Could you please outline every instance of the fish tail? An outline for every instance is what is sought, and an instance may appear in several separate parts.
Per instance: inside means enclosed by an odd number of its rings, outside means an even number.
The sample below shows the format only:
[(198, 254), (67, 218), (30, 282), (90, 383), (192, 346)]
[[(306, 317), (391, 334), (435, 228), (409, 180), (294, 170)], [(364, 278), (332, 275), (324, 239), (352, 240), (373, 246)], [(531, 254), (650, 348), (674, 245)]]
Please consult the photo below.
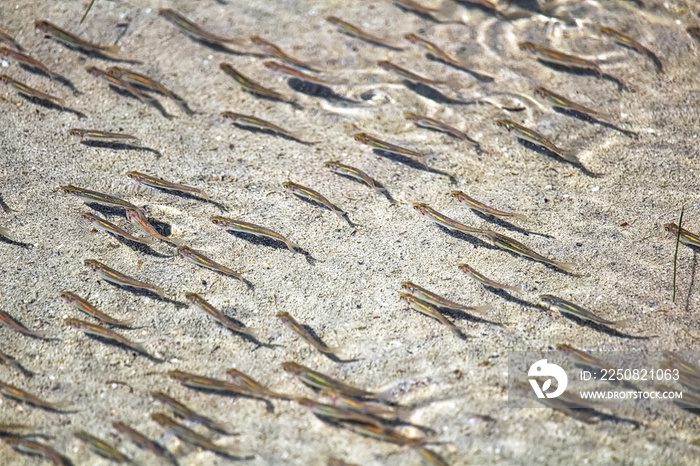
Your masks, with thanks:
[(100, 50), (112, 54), (116, 54), (121, 51), (121, 46), (115, 44), (115, 45), (106, 46), (100, 47)]
[(575, 264), (571, 262), (552, 262), (552, 265), (566, 272), (572, 273), (575, 266)]
[(464, 309), (471, 313), (481, 314), (482, 315), (486, 313), (488, 311), (493, 309), (493, 306), (489, 304), (485, 304), (487, 305), (471, 306), (466, 306)]
[(285, 243), (288, 248), (291, 252), (294, 252), (303, 253), (303, 249), (301, 247), (294, 243), (290, 241), (286, 241)]
[(521, 214), (513, 214), (509, 216), (513, 219), (521, 221), (526, 221), (527, 219), (527, 217), (525, 215)]
[(634, 321), (632, 318), (621, 319), (623, 320), (614, 321), (611, 325), (611, 326), (616, 328), (617, 329), (621, 329), (629, 327)]
[(152, 291), (156, 293), (159, 297), (164, 298), (166, 297), (164, 289), (162, 287), (154, 286), (152, 289)]

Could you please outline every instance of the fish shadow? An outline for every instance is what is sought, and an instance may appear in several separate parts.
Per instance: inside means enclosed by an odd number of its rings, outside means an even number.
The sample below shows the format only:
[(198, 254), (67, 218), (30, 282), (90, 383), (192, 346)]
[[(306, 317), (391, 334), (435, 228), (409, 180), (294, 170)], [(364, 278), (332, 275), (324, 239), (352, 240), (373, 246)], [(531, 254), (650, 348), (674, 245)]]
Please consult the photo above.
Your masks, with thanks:
[(288, 140), (293, 141), (305, 145), (313, 145), (317, 143), (311, 142), (302, 140), (286, 134), (280, 133), (271, 129), (256, 128), (236, 123), (232, 123), (234, 127), (254, 133), (269, 135), (282, 138)]
[(167, 254), (163, 254), (155, 250), (149, 245), (129, 240), (120, 236), (115, 234), (109, 233), (109, 235), (116, 239), (119, 242), (135, 251), (143, 253), (154, 257), (163, 258), (168, 258), (173, 256)]
[(125, 143), (121, 143), (105, 141), (92, 141), (86, 140), (79, 142), (83, 145), (94, 148), (103, 148), (120, 151), (125, 150), (131, 150), (145, 152), (149, 152), (154, 154), (158, 157), (161, 157), (162, 155), (159, 151), (146, 147)]
[[(503, 323), (490, 320), (479, 316), (474, 314), (470, 314), (468, 311), (446, 308), (440, 307), (442, 306), (437, 306), (442, 314), (452, 317), (453, 319), (475, 323), (485, 323), (493, 325), (500, 325)], [(458, 329), (462, 335), (462, 339), (474, 338), (470, 336), (462, 333), (462, 329)]]
[(309, 96), (323, 98), (328, 100), (341, 101), (347, 103), (361, 104), (361, 102), (356, 101), (336, 93), (329, 87), (325, 85), (311, 82), (298, 78), (291, 78), (286, 82), (291, 89)]
[(190, 116), (194, 115), (196, 113), (188, 107), (189, 106), (185, 100), (177, 94), (171, 91), (169, 95), (163, 92), (158, 89), (139, 84), (140, 83), (131, 83), (136, 88), (146, 92), (152, 92), (164, 97), (170, 98), (176, 102), (181, 108), (184, 112)]
[(103, 205), (98, 203), (86, 202), (86, 205), (90, 208), (106, 216), (118, 216), (126, 219), (126, 216), (124, 208), (111, 207)]
[(199, 386), (190, 386), (183, 382), (183, 386), (205, 393), (213, 395), (224, 396), (234, 398), (240, 398), (249, 399), (257, 401), (264, 403), (266, 407), (266, 411), (269, 413), (274, 413), (274, 405), (268, 400), (264, 398), (256, 396), (246, 394), (231, 390), (206, 388)]
[(554, 111), (563, 115), (575, 118), (582, 121), (602, 126), (606, 128), (615, 130), (630, 138), (638, 139), (639, 135), (636, 132), (625, 130), (607, 122), (577, 111), (572, 109), (567, 109), (556, 107), (554, 107)]
[(377, 155), (408, 166), (415, 169), (432, 173), (447, 177), (450, 181), (451, 184), (456, 185), (458, 181), (453, 175), (437, 169), (429, 167), (426, 165), (412, 158), (379, 149), (373, 149), (373, 152)]
[(153, 291), (137, 288), (128, 285), (124, 285), (113, 283), (105, 280), (101, 280), (115, 287), (119, 288), (137, 295), (154, 299), (162, 302), (166, 302), (175, 305), (179, 309), (188, 307), (188, 305), (184, 303), (165, 297), (162, 297)]
[[(136, 65), (143, 64), (143, 62), (138, 60), (124, 59), (116, 57), (111, 56), (99, 51), (89, 50), (84, 49), (76, 46), (72, 46), (62, 42), (58, 42), (63, 46), (69, 49), (82, 54), (88, 57), (116, 63), (123, 63)], [(50, 38), (50, 36), (46, 36), (44, 37)]]
[(18, 241), (14, 239), (8, 238), (2, 235), (0, 235), (0, 242), (9, 244), (14, 246), (18, 246), (27, 249), (31, 247), (31, 244)]
[[(313, 206), (321, 208), (335, 214), (331, 209), (322, 203), (313, 200), (298, 196), (295, 196), (301, 201)], [(355, 228), (359, 225), (354, 224), (349, 218), (348, 212), (343, 212), (342, 216), (351, 227)]]
[(258, 98), (269, 102), (276, 103), (283, 103), (288, 104), (294, 108), (298, 110), (302, 110), (303, 108), (299, 103), (294, 100), (288, 100), (283, 96), (279, 97), (269, 96), (271, 95), (262, 94), (250, 89), (244, 88), (245, 91), (256, 96)]
[[(172, 119), (174, 116), (168, 113), (166, 110), (158, 100), (144, 93), (140, 93), (144, 98), (146, 104), (154, 108), (161, 113), (161, 115), (167, 119)], [(114, 85), (110, 84), (107, 86), (114, 92), (123, 97), (137, 100), (143, 103), (143, 101), (133, 94), (126, 89), (122, 89)]]
[(582, 76), (593, 76), (610, 82), (616, 85), (620, 91), (629, 91), (629, 88), (619, 79), (607, 73), (600, 73), (591, 69), (557, 64), (538, 59), (541, 64), (557, 71), (570, 73)]
[(539, 233), (528, 230), (516, 225), (501, 218), (484, 213), (474, 209), (471, 209), (474, 214), (486, 221), (495, 224), (504, 228), (508, 230), (520, 233), (526, 236), (533, 235), (543, 237), (549, 239), (554, 239), (554, 237), (543, 233)]
[(52, 101), (33, 96), (23, 95), (25, 94), (19, 94), (21, 98), (22, 98), (31, 103), (51, 110), (56, 110), (67, 113), (72, 113), (82, 119), (87, 117), (87, 115), (79, 111), (73, 109), (69, 107), (63, 106)]
[(430, 53), (428, 53), (425, 55), (428, 60), (435, 61), (442, 63), (452, 68), (466, 73), (470, 75), (475, 79), (482, 82), (493, 82), (496, 80), (492, 76), (486, 75), (470, 69), (463, 66), (457, 65), (444, 60)]
[(253, 52), (246, 52), (233, 49), (229, 48), (229, 47), (218, 42), (211, 42), (201, 38), (196, 38), (185, 34), (189, 38), (193, 41), (198, 43), (214, 51), (242, 57), (245, 56), (259, 58), (269, 58), (265, 54)]
[(428, 99), (442, 104), (465, 105), (477, 105), (478, 101), (465, 101), (449, 98), (433, 87), (422, 83), (413, 82), (408, 80), (403, 80), (403, 84), (409, 89), (419, 95)]
[(92, 339), (104, 344), (117, 347), (121, 349), (129, 351), (145, 357), (150, 360), (157, 363), (161, 363), (165, 362), (165, 360), (152, 355), (150, 353), (146, 353), (138, 351), (131, 347), (122, 343), (111, 339), (96, 335), (90, 334), (85, 333), (85, 335)]
[(360, 40), (364, 42), (369, 43), (375, 46), (383, 48), (391, 51), (398, 52), (405, 50), (405, 48), (391, 45), (376, 41), (366, 37), (358, 37), (348, 33), (341, 29), (339, 29), (339, 32), (351, 38)]
[(585, 175), (592, 178), (601, 178), (602, 174), (592, 172), (580, 163), (571, 162), (561, 157), (545, 147), (517, 137), (518, 144), (519, 143), (526, 148), (556, 160), (556, 161), (568, 164), (577, 168)]
[(64, 86), (70, 89), (73, 95), (83, 95), (74, 85), (71, 81), (62, 75), (54, 73), (49, 74), (42, 70), (33, 66), (23, 63), (19, 66), (29, 73), (48, 78), (59, 83)]
[(29, 378), (34, 377), (35, 373), (25, 368), (23, 364), (19, 363), (15, 358), (5, 354), (4, 357), (10, 361), (10, 363), (4, 363), (4, 361), (0, 361), (0, 363), (14, 368), (20, 372), (26, 377)]
[[(379, 191), (383, 195), (389, 200), (391, 204), (396, 204), (397, 202), (391, 195), (383, 184), (380, 183), (376, 180), (372, 179), (375, 185), (378, 189), (374, 191)], [(353, 177), (340, 172), (336, 173), (336, 174), (344, 178), (352, 181), (363, 186), (367, 187), (366, 183), (360, 180)]]
[(524, 300), (514, 295), (508, 291), (501, 289), (492, 287), (482, 284), (483, 287), (493, 294), (502, 298), (507, 301), (521, 306), (527, 308), (538, 308), (537, 304)]
[[(233, 230), (225, 230), (231, 235), (255, 245), (270, 247), (282, 250), (288, 250), (288, 248), (284, 242), (266, 237), (261, 237), (253, 234), (235, 231)], [(310, 265), (314, 265), (317, 260), (307, 251), (298, 246), (295, 252), (303, 254)]]
[(160, 187), (154, 187), (148, 186), (152, 189), (185, 199), (195, 200), (200, 202), (207, 203), (213, 205), (217, 207), (221, 210), (225, 212), (229, 211), (224, 205), (211, 199), (201, 197), (195, 194), (178, 191)]
[[(22, 435), (7, 435), (7, 437), (26, 438), (42, 438), (47, 440), (52, 438), (52, 437), (39, 434), (24, 434)], [(44, 455), (40, 453), (36, 453), (25, 450), (19, 450), (19, 449), (12, 447), (19, 453), (33, 457), (47, 459)], [(75, 466), (75, 464), (68, 458), (62, 454), (58, 453), (58, 458), (60, 458), (62, 466)], [(0, 435), (1, 438), (5, 435)]]
[(344, 363), (355, 362), (361, 359), (356, 358), (345, 360), (340, 358), (331, 352), (330, 348), (317, 334), (314, 329), (304, 323), (300, 326), (305, 329), (313, 340), (320, 345), (326, 348), (329, 348), (329, 350), (321, 353), (328, 358), (333, 361), (337, 363)]
[(445, 233), (453, 237), (454, 238), (468, 242), (475, 247), (479, 247), (496, 250), (500, 249), (495, 246), (485, 241), (474, 235), (459, 231), (453, 230), (442, 225), (436, 224), (437, 227)]
[(595, 330), (610, 336), (638, 340), (648, 340), (655, 337), (649, 336), (639, 336), (627, 334), (608, 326), (589, 321), (563, 312), (561, 315), (566, 318), (581, 326), (589, 327)]

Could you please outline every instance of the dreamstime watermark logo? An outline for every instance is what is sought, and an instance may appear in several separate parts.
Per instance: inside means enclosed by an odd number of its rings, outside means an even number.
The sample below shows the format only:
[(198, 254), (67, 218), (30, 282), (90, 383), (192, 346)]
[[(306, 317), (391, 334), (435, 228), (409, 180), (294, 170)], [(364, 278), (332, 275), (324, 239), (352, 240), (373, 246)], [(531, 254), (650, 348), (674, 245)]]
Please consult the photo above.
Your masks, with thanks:
[[(533, 363), (528, 372), (529, 382), (538, 398), (555, 398), (561, 395), (566, 389), (568, 382), (568, 378), (566, 372), (558, 365), (547, 362), (546, 358)], [(538, 381), (531, 377), (550, 377), (543, 384), (540, 388)], [(557, 387), (555, 391), (551, 392), (547, 392), (552, 383), (552, 377), (557, 383)]]

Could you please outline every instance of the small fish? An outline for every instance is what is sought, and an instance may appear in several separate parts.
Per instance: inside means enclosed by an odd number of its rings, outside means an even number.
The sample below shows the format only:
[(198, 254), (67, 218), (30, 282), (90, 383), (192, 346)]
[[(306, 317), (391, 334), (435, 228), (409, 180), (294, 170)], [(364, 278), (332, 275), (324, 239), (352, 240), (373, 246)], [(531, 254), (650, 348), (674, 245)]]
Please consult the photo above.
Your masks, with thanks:
[(230, 76), (244, 88), (247, 92), (270, 99), (284, 102), (296, 105), (296, 103), (277, 91), (265, 87), (259, 84), (254, 82), (238, 71), (232, 66), (226, 63), (220, 63), (220, 69)]
[(60, 294), (66, 303), (78, 310), (95, 318), (105, 323), (112, 325), (124, 327), (130, 325), (133, 321), (133, 319), (129, 319), (125, 321), (117, 320), (105, 314), (98, 310), (91, 304), (83, 298), (71, 292), (63, 291)]
[(116, 235), (133, 242), (149, 245), (154, 243), (154, 239), (151, 237), (142, 238), (134, 236), (112, 223), (93, 214), (86, 212), (82, 212), (82, 217), (89, 221), (96, 229)]
[(342, 220), (347, 221), (352, 226), (354, 226), (350, 220), (347, 213), (343, 211), (333, 204), (321, 194), (314, 190), (290, 181), (283, 182), (283, 187), (289, 192), (301, 198), (305, 198), (324, 205), (334, 213)]
[(302, 252), (302, 249), (297, 245), (278, 233), (265, 227), (239, 220), (218, 216), (212, 216), (210, 219), (214, 224), (227, 230), (254, 235), (260, 237), (265, 237), (285, 243), (288, 249), (293, 252)]
[(443, 215), (424, 203), (414, 203), (413, 208), (423, 215), (428, 215), (432, 221), (441, 226), (450, 230), (456, 231), (469, 234), (486, 234), (487, 230), (470, 227), (448, 217)]
[(234, 368), (228, 368), (225, 373), (234, 380), (234, 382), (245, 387), (246, 389), (258, 394), (258, 395), (285, 400), (293, 400), (294, 397), (282, 394), (268, 389), (246, 374)]
[(378, 427), (373, 424), (353, 422), (351, 421), (341, 421), (339, 424), (343, 427), (361, 435), (377, 440), (385, 442), (392, 443), (403, 446), (412, 446), (417, 447), (424, 443), (425, 439), (407, 437), (395, 429), (385, 426)]
[(5, 32), (1, 30), (0, 31), (0, 42), (8, 44), (16, 50), (22, 50), (22, 48), (10, 35)]
[(378, 401), (352, 398), (336, 390), (323, 389), (320, 394), (331, 399), (334, 403), (343, 407), (357, 411), (366, 413), (370, 415), (388, 420), (399, 420), (403, 417), (410, 415), (411, 409), (402, 406), (381, 404)]
[(544, 263), (550, 265), (566, 272), (572, 272), (574, 264), (566, 262), (560, 262), (549, 259), (537, 253), (533, 250), (519, 242), (502, 234), (490, 231), (485, 231), (484, 234), (490, 239), (494, 246), (498, 247), (507, 251), (530, 258), (532, 260)]
[(150, 416), (152, 420), (168, 430), (174, 435), (184, 442), (226, 456), (230, 456), (231, 452), (226, 449), (215, 444), (208, 438), (180, 424), (168, 416), (161, 413), (152, 413)]
[(134, 171), (127, 171), (126, 176), (139, 183), (149, 187), (171, 191), (181, 192), (187, 194), (194, 194), (206, 199), (210, 199), (210, 197), (202, 190), (198, 188), (184, 185), (168, 181), (158, 177)]
[(401, 301), (405, 302), (408, 308), (435, 319), (444, 325), (446, 325), (458, 338), (462, 339), (466, 338), (463, 332), (450, 321), (435, 307), (429, 303), (420, 299), (412, 294), (408, 293), (401, 293), (400, 296)]
[(86, 334), (114, 341), (148, 357), (157, 360), (159, 359), (150, 354), (143, 345), (131, 341), (112, 330), (101, 327), (82, 320), (71, 318), (66, 318), (64, 323), (76, 329), (82, 330)]
[[(685, 229), (681, 227), (679, 241), (684, 244), (693, 247), (700, 248), (700, 236)], [(674, 236), (678, 237), (679, 226), (673, 223), (668, 223), (664, 225), (664, 229), (669, 232), (672, 232)]]
[[(577, 359), (578, 363), (577, 365), (582, 365), (594, 368), (603, 369), (614, 369), (614, 367), (607, 363), (607, 362), (593, 356), (590, 353), (577, 349), (570, 345), (566, 344), (557, 344), (555, 349), (572, 354)], [(623, 381), (622, 381), (624, 385), (630, 386)], [(635, 385), (631, 385), (631, 389)]]
[(686, 28), (686, 32), (696, 41), (700, 43), (700, 26), (690, 26)]
[(374, 149), (396, 154), (413, 159), (415, 159), (424, 165), (426, 165), (426, 156), (418, 152), (408, 149), (386, 142), (366, 133), (357, 133), (353, 135), (354, 140), (371, 147)]
[(356, 168), (334, 161), (328, 161), (323, 164), (333, 172), (340, 175), (348, 176), (363, 182), (379, 193), (389, 197), (388, 191), (384, 187), (379, 185), (377, 182), (364, 172)]
[(607, 26), (601, 26), (599, 29), (601, 33), (611, 37), (622, 46), (630, 48), (643, 55), (645, 55), (652, 60), (656, 68), (657, 72), (663, 73), (663, 65), (657, 56), (650, 50), (637, 41), (627, 35)]
[(309, 344), (325, 355), (338, 358), (336, 353), (339, 349), (329, 347), (316, 338), (303, 326), (292, 317), (288, 312), (282, 311), (276, 313), (281, 322), (296, 333)]
[(51, 102), (58, 105), (63, 108), (64, 106), (64, 99), (56, 97), (43, 92), (26, 85), (6, 75), (0, 75), (0, 81), (13, 87), (21, 94), (28, 97)]
[(480, 144), (471, 138), (464, 132), (457, 129), (441, 121), (411, 112), (405, 112), (404, 117), (418, 126), (437, 131), (443, 132), (449, 134), (454, 137), (463, 140), (467, 140), (476, 146), (479, 151), (480, 149)]
[(129, 457), (122, 453), (114, 447), (100, 438), (93, 436), (82, 430), (74, 432), (74, 436), (87, 444), (90, 449), (95, 453), (109, 460), (119, 463), (130, 463), (133, 461)]
[(303, 61), (297, 59), (287, 54), (279, 47), (275, 44), (256, 35), (250, 37), (251, 42), (257, 46), (266, 49), (271, 55), (276, 57), (279, 59), (294, 65), (313, 71), (318, 71), (309, 64)]
[(291, 67), (275, 61), (270, 60), (262, 63), (267, 68), (273, 71), (280, 72), (293, 76), (302, 80), (317, 84), (324, 85), (328, 84), (327, 80), (314, 76)]
[(358, 38), (374, 45), (378, 45), (392, 50), (399, 51), (403, 50), (403, 48), (393, 45), (378, 37), (370, 34), (355, 26), (335, 16), (329, 16), (324, 19), (330, 23), (338, 26), (340, 31), (350, 36)]
[(510, 120), (500, 119), (496, 121), (497, 126), (503, 127), (509, 131), (515, 131), (517, 137), (524, 140), (543, 147), (567, 161), (571, 163), (578, 164), (580, 163), (573, 152), (562, 149), (558, 147), (548, 139), (539, 133), (535, 131)]
[(257, 334), (252, 329), (240, 325), (236, 323), (224, 314), (223, 312), (216, 308), (197, 294), (193, 293), (186, 293), (185, 296), (188, 301), (194, 306), (207, 314), (222, 325), (235, 332), (244, 334), (249, 336), (252, 338), (257, 339)]
[(353, 387), (325, 374), (313, 370), (309, 368), (291, 361), (282, 363), (283, 370), (294, 375), (305, 385), (313, 389), (324, 390), (330, 390), (339, 392), (346, 396), (357, 399), (375, 399), (380, 395), (376, 393), (364, 390)]
[(487, 287), (512, 291), (519, 292), (523, 291), (522, 288), (513, 286), (505, 285), (490, 279), (486, 277), (469, 265), (465, 263), (461, 263), (458, 267), (465, 273), (469, 275)]
[(54, 79), (53, 73), (43, 64), (37, 60), (30, 57), (29, 56), (11, 49), (7, 47), (0, 47), (0, 57), (5, 58), (11, 58), (18, 61), (36, 69), (40, 70), (47, 75), (52, 79)]
[(477, 211), (493, 216), (511, 218), (523, 221), (527, 219), (525, 216), (521, 214), (510, 212), (500, 211), (484, 204), (469, 196), (465, 193), (459, 190), (452, 190), (451, 195), (459, 202), (467, 202), (470, 208)]
[(246, 281), (241, 274), (214, 261), (203, 254), (199, 251), (193, 249), (186, 246), (181, 246), (177, 248), (178, 253), (183, 257), (187, 259), (194, 264), (232, 277), (245, 282)]
[(430, 449), (423, 447), (418, 448), (418, 453), (420, 454), (424, 461), (431, 465), (436, 466), (450, 466), (440, 455)]
[(294, 134), (272, 123), (254, 116), (237, 113), (229, 111), (226, 111), (221, 113), (223, 117), (230, 119), (236, 124), (242, 126), (264, 131), (268, 131), (279, 134), (283, 136), (301, 143), (311, 145), (316, 144), (316, 143), (303, 140)]
[(117, 53), (121, 48), (117, 45), (104, 46), (92, 43), (81, 38), (47, 21), (41, 20), (37, 20), (34, 26), (46, 35), (51, 37), (55, 40), (73, 48), (77, 48), (86, 52), (97, 53), (105, 52), (110, 53)]
[(552, 295), (544, 294), (545, 295), (540, 295), (541, 305), (552, 310), (557, 310), (561, 313), (570, 315), (580, 319), (592, 322), (596, 324), (611, 327), (617, 326), (627, 321), (611, 321), (602, 318), (574, 303)]
[(60, 412), (63, 407), (64, 403), (54, 403), (46, 401), (38, 397), (12, 385), (0, 381), (0, 394), (18, 401), (49, 411)]
[(144, 75), (122, 67), (112, 66), (107, 69), (107, 72), (114, 76), (119, 78), (133, 85), (141, 87), (161, 94), (173, 100), (181, 107), (183, 111), (189, 115), (195, 114), (193, 113), (182, 99), (162, 84), (149, 76)]
[(538, 59), (547, 62), (566, 67), (590, 70), (596, 72), (598, 76), (602, 76), (603, 72), (597, 63), (580, 57), (568, 54), (555, 50), (530, 42), (525, 41), (518, 44), (519, 48), (534, 53)]
[(47, 339), (44, 332), (30, 330), (17, 320), (6, 312), (0, 309), (0, 321), (11, 328), (25, 335), (40, 339)]
[(169, 377), (179, 381), (182, 385), (192, 389), (225, 393), (232, 393), (236, 395), (240, 395), (258, 399), (260, 399), (257, 393), (250, 391), (246, 387), (221, 380), (197, 375), (178, 370), (173, 370), (165, 373)]
[(538, 87), (533, 91), (536, 95), (546, 100), (550, 105), (554, 107), (577, 112), (591, 117), (596, 119), (603, 118), (610, 118), (606, 114), (596, 111), (574, 102), (562, 96), (542, 87)]
[(446, 82), (442, 81), (433, 80), (429, 79), (412, 72), (404, 68), (394, 64), (387, 60), (383, 60), (378, 62), (378, 64), (383, 70), (387, 71), (392, 72), (411, 82), (415, 82), (427, 85), (438, 85), (447, 84)]
[(306, 408), (318, 417), (329, 420), (333, 423), (340, 421), (348, 421), (365, 423), (374, 425), (381, 428), (384, 424), (382, 420), (362, 412), (337, 406), (322, 403), (303, 397), (298, 397), (296, 400), (300, 405)]
[(126, 436), (139, 448), (150, 452), (155, 455), (166, 460), (171, 464), (177, 466), (178, 463), (174, 456), (167, 450), (159, 444), (151, 440), (146, 436), (121, 421), (114, 421), (112, 424), (115, 429), (116, 430)]
[(160, 234), (148, 220), (141, 209), (126, 209), (126, 216), (128, 220), (138, 227), (145, 233), (153, 237), (177, 247), (183, 244), (181, 239), (167, 237)]
[(404, 38), (413, 44), (418, 44), (424, 47), (438, 58), (450, 64), (461, 68), (463, 65), (443, 51), (438, 46), (431, 42), (413, 33), (409, 33), (405, 35), (404, 34)]
[(242, 44), (242, 40), (235, 38), (227, 38), (209, 33), (204, 30), (200, 27), (172, 9), (159, 9), (159, 15), (176, 26), (185, 34), (195, 39), (214, 44), (223, 43), (229, 43)]
[(430, 304), (443, 308), (471, 313), (475, 312), (481, 314), (492, 307), (488, 305), (484, 306), (467, 306), (456, 303), (434, 293), (409, 281), (403, 281), (401, 285), (402, 290), (415, 297)]
[(131, 94), (147, 105), (152, 105), (153, 99), (142, 92), (118, 75), (92, 66), (86, 68), (86, 71), (90, 74), (101, 79), (109, 84), (109, 85), (114, 86)]
[(77, 187), (70, 185), (65, 186), (61, 186), (61, 190), (65, 193), (76, 195), (81, 198), (87, 203), (96, 203), (108, 207), (114, 208), (137, 209), (136, 206), (120, 198), (99, 192)]
[(70, 466), (72, 463), (51, 447), (47, 445), (26, 438), (9, 436), (3, 438), (3, 441), (9, 444), (17, 451), (21, 453), (33, 456), (40, 456), (55, 466)]
[(182, 403), (163, 392), (159, 391), (151, 392), (151, 396), (157, 401), (166, 405), (178, 416), (186, 420), (198, 423), (214, 431), (216, 431), (225, 435), (230, 435), (226, 428), (212, 419), (206, 416), (197, 413), (193, 410)]
[(13, 367), (27, 377), (31, 377), (35, 374), (28, 370), (13, 357), (0, 351), (0, 364), (4, 364)]
[(160, 287), (143, 282), (142, 282), (119, 272), (94, 259), (86, 259), (83, 264), (90, 268), (93, 272), (97, 273), (99, 277), (106, 281), (113, 283), (117, 285), (150, 291), (161, 297), (165, 297), (165, 291)]
[(68, 131), (69, 135), (77, 137), (84, 140), (101, 142), (120, 143), (137, 142), (140, 140), (136, 137), (128, 134), (107, 132), (101, 130), (85, 129), (73, 128)]

